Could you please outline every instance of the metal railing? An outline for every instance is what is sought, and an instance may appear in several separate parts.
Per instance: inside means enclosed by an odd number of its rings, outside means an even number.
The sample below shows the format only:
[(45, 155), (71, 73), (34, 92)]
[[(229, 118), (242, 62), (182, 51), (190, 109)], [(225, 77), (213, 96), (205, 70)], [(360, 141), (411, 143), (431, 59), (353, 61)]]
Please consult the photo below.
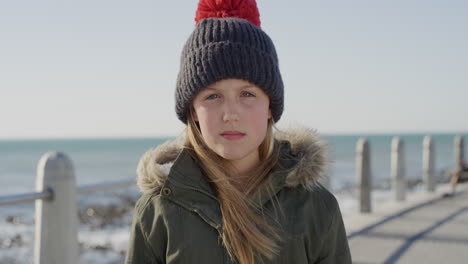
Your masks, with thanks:
[(42, 192), (38, 192), (26, 193), (17, 195), (13, 195), (1, 196), (0, 199), (0, 206), (7, 205), (11, 205), (21, 203), (33, 202), (36, 200), (40, 199), (49, 200), (53, 199), (53, 190), (49, 188), (49, 189), (46, 190)]
[(135, 185), (136, 183), (134, 178), (131, 179), (123, 180), (107, 182), (98, 184), (82, 185), (84, 186), (77, 187), (77, 193), (80, 194), (90, 193), (99, 191), (103, 191), (117, 189), (126, 188)]
[[(0, 206), (31, 202), (35, 202), (36, 219), (35, 220), (35, 229), (34, 252), (33, 263), (37, 264), (46, 263), (66, 263), (74, 264), (78, 262), (78, 222), (76, 202), (76, 195), (90, 193), (99, 191), (125, 188), (136, 185), (135, 178), (80, 186), (76, 186), (75, 175), (71, 160), (64, 153), (56, 152), (48, 152), (43, 155), (39, 161), (36, 179), (36, 192), (25, 193), (16, 195), (12, 195), (0, 196)], [(119, 259), (108, 264), (115, 264), (124, 262), (124, 258)], [(62, 250), (55, 250), (58, 248)]]
[[(35, 201), (35, 209), (36, 213), (35, 226), (34, 264), (49, 263), (73, 264), (78, 262), (78, 223), (76, 203), (76, 195), (100, 191), (124, 188), (135, 185), (135, 179), (122, 180), (90, 185), (76, 186), (74, 172), (71, 160), (63, 152), (48, 152), (43, 155), (39, 161), (36, 179), (37, 192), (6, 196), (0, 197), (0, 206), (31, 202)], [(356, 173), (359, 185), (359, 212), (368, 213), (372, 211), (370, 195), (372, 183), (372, 177), (370, 167), (370, 145), (366, 139), (359, 139), (356, 148)], [(400, 138), (395, 137), (392, 143), (392, 184), (396, 199), (400, 201), (405, 200), (406, 182), (405, 183), (404, 145)], [(426, 191), (434, 192), (435, 188), (434, 161), (434, 149), (431, 137), (425, 137), (423, 144), (423, 181), (426, 185)], [(464, 156), (464, 144), (463, 137), (457, 136), (454, 141), (455, 159), (457, 164), (462, 164)], [(111, 263), (122, 263), (124, 258)]]
[[(6, 205), (10, 205), (22, 203), (33, 202), (38, 199), (49, 200), (53, 199), (54, 194), (53, 189), (49, 188), (42, 192), (36, 192), (26, 193), (15, 195), (10, 195), (0, 196), (0, 206)], [(125, 188), (135, 185), (135, 179), (131, 179), (114, 181), (96, 184), (90, 184), (77, 187), (77, 194), (82, 194), (108, 190), (118, 189)]]

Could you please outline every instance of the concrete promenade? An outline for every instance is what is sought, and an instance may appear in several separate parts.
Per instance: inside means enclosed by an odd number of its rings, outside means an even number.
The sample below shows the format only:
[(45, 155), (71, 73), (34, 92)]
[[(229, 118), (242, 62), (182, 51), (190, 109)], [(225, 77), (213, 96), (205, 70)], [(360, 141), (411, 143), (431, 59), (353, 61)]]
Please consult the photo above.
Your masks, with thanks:
[(353, 260), (353, 263), (367, 264), (374, 263), (423, 263), (464, 264), (468, 263), (468, 184), (458, 184), (456, 195), (447, 198), (443, 195), (450, 192), (450, 186), (446, 185), (438, 186), (436, 192), (431, 194), (421, 191), (408, 194), (407, 201), (401, 203), (390, 201), (385, 203), (373, 205), (373, 214), (358, 214), (344, 217)]

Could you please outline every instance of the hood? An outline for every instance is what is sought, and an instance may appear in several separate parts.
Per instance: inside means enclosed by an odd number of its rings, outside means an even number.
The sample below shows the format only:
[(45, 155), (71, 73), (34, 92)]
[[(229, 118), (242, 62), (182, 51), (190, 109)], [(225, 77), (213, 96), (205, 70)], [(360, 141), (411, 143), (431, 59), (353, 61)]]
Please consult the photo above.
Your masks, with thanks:
[[(327, 153), (328, 145), (320, 138), (315, 130), (302, 127), (294, 128), (275, 132), (274, 138), (280, 142), (288, 142), (288, 157), (294, 157), (297, 161), (293, 168), (289, 171), (284, 182), (286, 187), (294, 187), (301, 185), (310, 190), (324, 174), (328, 163)], [(140, 159), (137, 170), (137, 184), (141, 192), (146, 193), (158, 193), (168, 177), (172, 165), (184, 148), (184, 137), (181, 136), (174, 140), (166, 142), (154, 148), (147, 151)]]

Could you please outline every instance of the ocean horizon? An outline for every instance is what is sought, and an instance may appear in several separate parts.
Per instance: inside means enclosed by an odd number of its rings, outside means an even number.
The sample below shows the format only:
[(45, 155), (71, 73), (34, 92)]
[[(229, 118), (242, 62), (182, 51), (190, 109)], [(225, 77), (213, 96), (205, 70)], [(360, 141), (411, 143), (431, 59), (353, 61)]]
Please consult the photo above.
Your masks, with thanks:
[[(174, 139), (175, 137), (145, 137), (141, 138), (82, 138), (60, 139), (28, 139), (0, 140), (0, 184), (9, 188), (0, 190), (0, 196), (17, 193), (33, 191), (37, 164), (41, 156), (48, 151), (58, 151), (66, 153), (73, 162), (78, 185), (123, 179), (136, 176), (135, 172), (139, 159), (144, 152), (168, 140)], [(436, 170), (442, 173), (455, 166), (453, 143), (454, 137), (459, 134), (442, 133), (428, 134), (404, 133), (406, 134), (351, 134), (347, 135), (321, 134), (322, 139), (329, 144), (332, 163), (328, 175), (331, 179), (331, 188), (338, 191), (344, 187), (355, 186), (355, 151), (357, 141), (361, 138), (366, 138), (370, 144), (371, 166), (373, 177), (377, 180), (376, 184), (389, 180), (390, 174), (391, 141), (395, 135), (403, 139), (406, 158), (407, 179), (416, 179), (422, 175), (422, 143), (424, 136), (428, 135), (432, 136), (435, 147), (435, 156)]]

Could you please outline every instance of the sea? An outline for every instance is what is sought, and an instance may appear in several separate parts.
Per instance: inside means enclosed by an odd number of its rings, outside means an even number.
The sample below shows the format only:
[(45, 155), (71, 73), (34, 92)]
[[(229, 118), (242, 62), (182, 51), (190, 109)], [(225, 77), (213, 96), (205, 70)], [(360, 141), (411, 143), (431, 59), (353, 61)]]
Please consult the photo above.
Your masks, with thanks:
[[(159, 138), (84, 139), (30, 140), (0, 140), (0, 197), (30, 192), (34, 192), (37, 164), (42, 155), (49, 151), (59, 151), (65, 153), (72, 161), (78, 186), (135, 178), (138, 161), (144, 152), (172, 138)], [(405, 161), (405, 175), (409, 182), (409, 191), (421, 191), (423, 137), (429, 135), (433, 138), (435, 149), (436, 176), (439, 182), (447, 181), (446, 173), (455, 167), (454, 146), (454, 134), (367, 134), (365, 135), (320, 135), (328, 143), (332, 162), (328, 171), (328, 187), (338, 199), (344, 217), (357, 212), (356, 143), (361, 138), (366, 138), (370, 144), (371, 164), (371, 172), (373, 180), (373, 202), (378, 203), (392, 198), (390, 189), (391, 183), (391, 142), (396, 135), (404, 141)], [(130, 225), (133, 213), (133, 203), (140, 195), (136, 186), (126, 188), (77, 196), (80, 223), (78, 236), (79, 242), (79, 263), (114, 263), (124, 256), (128, 244)], [(14, 205), (0, 206), (0, 263), (31, 263), (33, 258), (34, 238), (34, 202)]]

